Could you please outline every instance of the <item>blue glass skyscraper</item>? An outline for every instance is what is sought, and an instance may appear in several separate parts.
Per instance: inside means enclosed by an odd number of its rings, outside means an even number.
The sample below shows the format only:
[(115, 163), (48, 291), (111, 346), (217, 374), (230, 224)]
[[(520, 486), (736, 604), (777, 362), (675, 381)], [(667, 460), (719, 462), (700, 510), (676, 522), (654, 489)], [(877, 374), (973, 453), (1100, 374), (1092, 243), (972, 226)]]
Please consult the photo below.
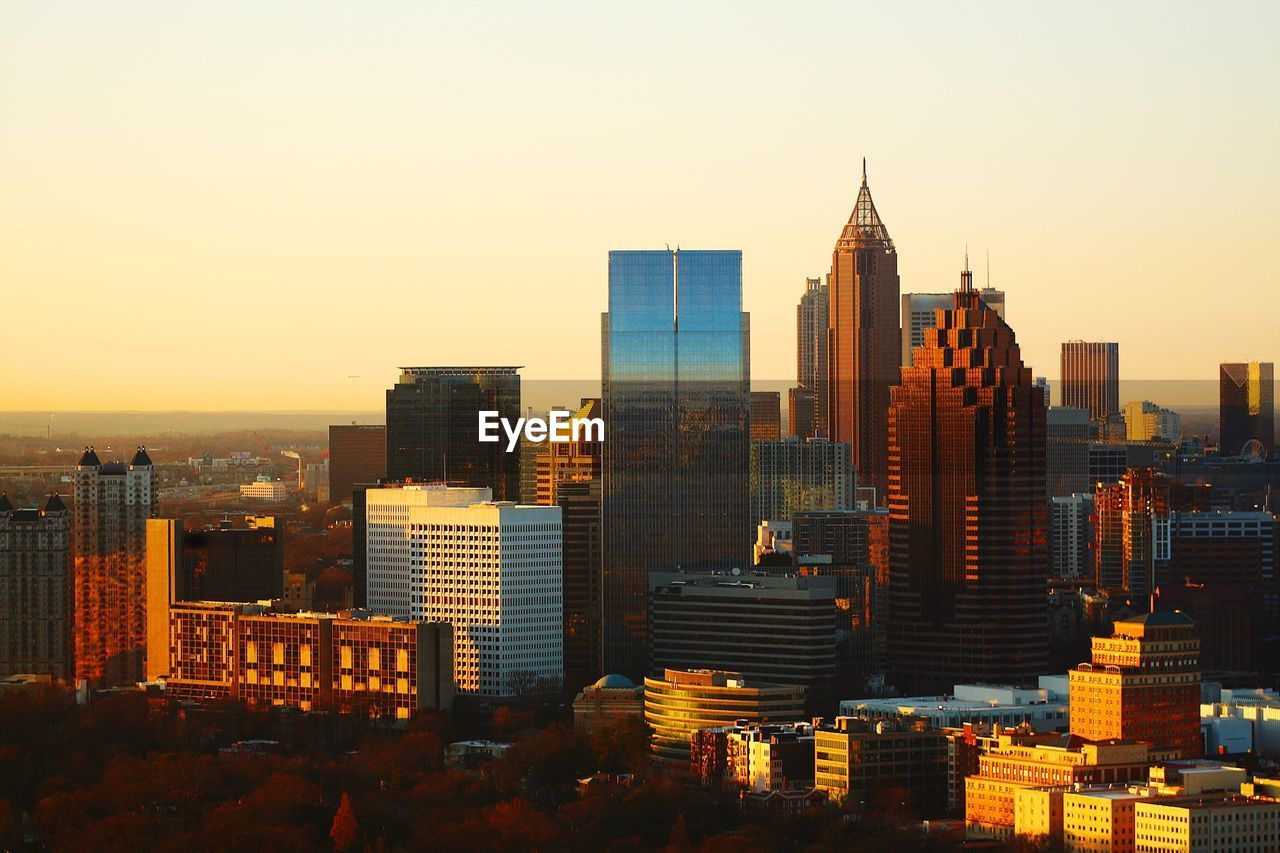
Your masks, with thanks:
[(649, 570), (748, 567), (751, 538), (749, 514), (749, 316), (742, 311), (742, 259), (740, 251), (614, 251), (609, 254), (609, 310), (602, 318), (602, 399), (606, 430), (603, 459), (604, 544), (602, 590), (604, 671), (638, 678), (649, 670), (646, 606)]

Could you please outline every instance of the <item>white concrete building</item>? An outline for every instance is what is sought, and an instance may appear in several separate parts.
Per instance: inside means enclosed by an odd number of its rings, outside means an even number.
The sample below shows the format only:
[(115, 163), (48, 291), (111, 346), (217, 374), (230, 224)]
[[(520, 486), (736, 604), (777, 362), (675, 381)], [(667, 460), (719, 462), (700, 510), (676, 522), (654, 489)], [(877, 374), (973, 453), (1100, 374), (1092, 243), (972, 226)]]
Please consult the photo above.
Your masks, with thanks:
[(558, 690), (563, 676), (562, 524), (560, 508), (487, 501), (489, 490), (438, 486), (407, 486), (402, 488), (370, 490), (367, 494), (367, 572), (369, 609), (425, 621), (448, 622), (454, 627), (455, 679), (458, 691), (494, 700), (542, 690)]
[(1069, 724), (1068, 690), (1065, 675), (1040, 676), (1038, 689), (1027, 689), (1004, 685), (962, 684), (954, 686), (952, 695), (843, 700), (838, 710), (841, 716), (860, 716), (872, 719), (917, 715), (928, 719), (932, 728), (958, 728), (967, 723), (1000, 724), (1007, 727), (1027, 722), (1038, 732), (1065, 731)]
[(287, 494), (285, 484), (280, 481), (273, 480), (268, 477), (260, 476), (253, 483), (240, 485), (240, 495), (242, 499), (266, 502), (280, 502), (285, 500)]
[(1280, 759), (1280, 694), (1271, 689), (1223, 689), (1217, 702), (1201, 704), (1202, 727), (1206, 735), (1206, 754), (1235, 754), (1252, 751), (1265, 758)]

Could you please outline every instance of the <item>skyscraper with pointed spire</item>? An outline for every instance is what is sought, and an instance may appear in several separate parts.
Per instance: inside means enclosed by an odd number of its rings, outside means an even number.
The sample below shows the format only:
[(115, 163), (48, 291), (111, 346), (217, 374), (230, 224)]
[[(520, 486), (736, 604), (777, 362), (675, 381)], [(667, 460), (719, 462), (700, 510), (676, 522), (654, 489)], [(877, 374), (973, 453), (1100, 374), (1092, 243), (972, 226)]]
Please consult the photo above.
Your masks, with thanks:
[(889, 388), (898, 382), (900, 353), (899, 305), (900, 291), (896, 250), (872, 200), (867, 182), (864, 158), (862, 182), (853, 211), (834, 247), (829, 285), (829, 311), (827, 421), (829, 439), (851, 444), (859, 483), (875, 487), (878, 501), (883, 501), (888, 487), (888, 426)]
[(1013, 331), (972, 287), (972, 274), (966, 269), (950, 309), (941, 310), (894, 392), (888, 413), (890, 545), (888, 647), (891, 680), (896, 688), (912, 693), (938, 693), (957, 682), (1019, 683), (1033, 678), (1047, 667), (1048, 635), (1044, 613), (1047, 576), (1047, 509), (1045, 499), (1045, 411), (1042, 388), (1034, 386), (1030, 369), (1023, 364)]
[(84, 451), (74, 473), (74, 538), (75, 663), (77, 678), (88, 680), (93, 686), (126, 686), (143, 680), (146, 649), (146, 521), (156, 513), (156, 471), (145, 448), (139, 447), (129, 463), (101, 461), (91, 446)]

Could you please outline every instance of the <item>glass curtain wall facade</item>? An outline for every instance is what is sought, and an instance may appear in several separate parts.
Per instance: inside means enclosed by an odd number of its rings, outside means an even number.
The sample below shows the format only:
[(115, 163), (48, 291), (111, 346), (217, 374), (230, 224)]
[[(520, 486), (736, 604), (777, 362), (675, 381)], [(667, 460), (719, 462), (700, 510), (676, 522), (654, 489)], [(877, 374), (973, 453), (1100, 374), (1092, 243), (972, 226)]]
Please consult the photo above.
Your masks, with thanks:
[(386, 395), (386, 478), (392, 481), (440, 482), (454, 485), (492, 488), (493, 500), (519, 501), (520, 478), (519, 452), (507, 453), (505, 441), (486, 443), (478, 442), (478, 412), (490, 409), (513, 423), (520, 417), (521, 382), (517, 367), (403, 367), (399, 381)]
[(647, 669), (646, 602), (649, 570), (724, 568), (749, 565), (749, 318), (742, 310), (742, 260), (740, 251), (611, 251), (609, 258), (609, 310), (602, 318), (602, 387), (606, 437), (603, 461), (605, 545), (602, 591), (604, 671), (639, 679)]

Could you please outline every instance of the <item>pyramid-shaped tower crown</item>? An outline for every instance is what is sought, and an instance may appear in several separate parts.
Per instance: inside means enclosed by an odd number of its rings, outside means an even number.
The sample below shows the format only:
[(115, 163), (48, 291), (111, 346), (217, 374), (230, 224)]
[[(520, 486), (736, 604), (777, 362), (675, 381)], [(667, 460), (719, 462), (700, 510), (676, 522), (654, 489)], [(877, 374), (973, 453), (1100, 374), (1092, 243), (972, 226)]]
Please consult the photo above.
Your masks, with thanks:
[(854, 208), (837, 244), (837, 249), (850, 249), (864, 247), (878, 247), (894, 252), (894, 246), (891, 238), (876, 209), (867, 183), (865, 158), (864, 158), (862, 181)]
[(92, 446), (86, 447), (82, 456), (77, 464), (81, 467), (99, 467), (101, 463)]
[(7, 496), (7, 492), (0, 492), (0, 512), (10, 512), (14, 510), (14, 506)]
[(131, 461), (130, 465), (134, 467), (143, 466), (152, 466), (153, 462), (147, 453), (144, 446), (139, 446), (136, 451), (135, 455)]

